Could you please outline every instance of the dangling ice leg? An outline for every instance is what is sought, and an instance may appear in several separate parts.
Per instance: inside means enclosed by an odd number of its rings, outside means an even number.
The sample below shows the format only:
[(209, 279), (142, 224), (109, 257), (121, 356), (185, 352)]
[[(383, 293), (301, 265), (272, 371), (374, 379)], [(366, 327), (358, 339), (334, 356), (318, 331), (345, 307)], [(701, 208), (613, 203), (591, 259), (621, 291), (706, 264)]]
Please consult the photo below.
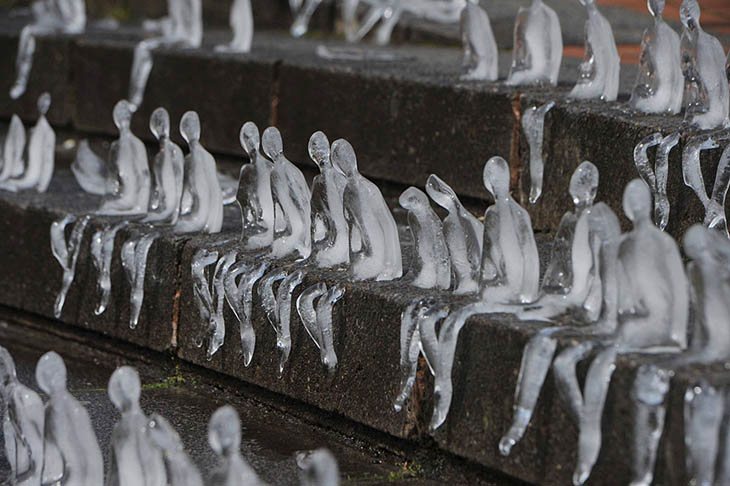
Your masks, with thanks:
[(302, 292), (297, 299), (296, 304), (297, 311), (306, 330), (312, 340), (319, 350), (322, 348), (322, 337), (317, 322), (317, 315), (314, 304), (314, 300), (318, 299), (327, 292), (327, 287), (324, 282), (320, 282), (309, 287)]
[(280, 358), (279, 373), (282, 374), (291, 350), (291, 335), (290, 331), (291, 307), (292, 294), (295, 289), (303, 280), (304, 274), (301, 270), (297, 270), (286, 277), (278, 287), (276, 303), (278, 319), (277, 340), (277, 348), (280, 353)]
[(223, 314), (224, 306), (225, 291), (224, 287), (225, 281), (225, 277), (229, 269), (236, 262), (237, 252), (233, 250), (224, 255), (217, 263), (215, 268), (213, 280), (213, 300), (215, 305), (209, 321), (209, 332), (210, 336), (207, 354), (207, 359), (211, 360), (213, 356), (220, 348), (223, 345), (225, 337), (225, 323)]
[(667, 195), (667, 187), (669, 160), (669, 155), (672, 149), (678, 144), (680, 137), (680, 132), (675, 132), (663, 138), (659, 146), (656, 156), (655, 169), (657, 188), (657, 198), (654, 203), (655, 209), (655, 222), (660, 229), (664, 230), (668, 223), (670, 212), (670, 204)]
[(576, 367), (578, 363), (587, 356), (590, 351), (594, 348), (595, 343), (591, 342), (582, 342), (565, 350), (560, 353), (553, 363), (553, 368), (558, 392), (567, 405), (573, 419), (578, 423), (580, 419), (581, 412), (583, 408), (583, 395), (578, 381)]
[(542, 192), (544, 168), (543, 150), (544, 128), (546, 115), (555, 105), (555, 101), (551, 101), (539, 107), (528, 108), (524, 113), (522, 119), (522, 127), (529, 144), (530, 150), (530, 168), (531, 188), (529, 200), (531, 204), (535, 204), (540, 197)]
[(719, 441), (719, 433), (724, 411), (724, 397), (718, 390), (706, 383), (702, 382), (696, 386), (687, 389), (684, 399), (685, 403), (684, 412), (687, 471), (689, 478), (689, 484), (706, 485), (715, 485), (715, 461), (717, 456)]
[(51, 242), (53, 254), (64, 270), (63, 275), (62, 285), (55, 302), (54, 309), (54, 317), (60, 318), (67, 294), (74, 279), (76, 266), (84, 231), (90, 219), (90, 216), (85, 216), (75, 224), (72, 230), (68, 244), (66, 244), (65, 231), (66, 226), (76, 220), (75, 216), (68, 215), (61, 220), (52, 224), (51, 229)]
[(240, 291), (243, 296), (243, 303), (244, 319), (240, 323), (240, 332), (242, 345), (244, 356), (244, 365), (248, 366), (252, 359), (255, 347), (256, 336), (252, 324), (252, 314), (253, 288), (269, 267), (269, 262), (262, 262), (254, 267), (244, 275), (239, 285)]
[(205, 322), (206, 326), (198, 335), (195, 340), (195, 345), (201, 348), (206, 333), (208, 324), (213, 312), (213, 298), (211, 294), (208, 278), (207, 268), (218, 260), (218, 252), (214, 250), (212, 251), (201, 247), (193, 256), (191, 264), (191, 274), (193, 282), (193, 292), (201, 321)]
[(144, 287), (148, 254), (151, 247), (155, 240), (160, 234), (156, 232), (146, 234), (140, 238), (135, 246), (135, 253), (134, 264), (135, 266), (134, 279), (131, 283), (130, 298), (130, 318), (129, 325), (130, 329), (135, 329), (138, 323), (144, 296)]
[(99, 302), (94, 311), (95, 315), (100, 315), (105, 311), (108, 305), (111, 293), (111, 265), (114, 247), (115, 238), (118, 231), (130, 224), (126, 221), (96, 232), (93, 236), (91, 252), (93, 261), (98, 273), (97, 286), (97, 291), (99, 295)]
[(328, 292), (318, 300), (316, 314), (317, 322), (320, 334), (322, 338), (321, 356), (321, 360), (332, 376), (336, 368), (338, 361), (334, 347), (333, 324), (333, 306), (344, 296), (345, 288), (340, 284), (336, 284), (330, 288)]
[(420, 340), (418, 326), (415, 316), (417, 307), (423, 303), (422, 299), (417, 299), (408, 304), (401, 314), (400, 345), (400, 382), (399, 391), (394, 401), (393, 406), (396, 412), (400, 412), (408, 397), (415, 381), (417, 370), (418, 357), (420, 352), (419, 346)]
[(286, 270), (278, 268), (265, 275), (257, 289), (258, 294), (260, 298), (270, 324), (278, 335), (278, 320), (279, 322), (278, 309), (276, 299), (276, 295), (272, 286), (277, 282), (283, 280), (288, 274)]

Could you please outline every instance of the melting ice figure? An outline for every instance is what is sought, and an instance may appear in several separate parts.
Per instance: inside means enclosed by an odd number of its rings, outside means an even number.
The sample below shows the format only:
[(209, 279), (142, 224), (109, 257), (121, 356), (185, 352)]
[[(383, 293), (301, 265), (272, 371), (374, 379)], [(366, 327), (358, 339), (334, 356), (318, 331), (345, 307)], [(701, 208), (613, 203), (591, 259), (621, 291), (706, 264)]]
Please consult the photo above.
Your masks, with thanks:
[[(327, 368), (329, 372), (333, 373), (337, 365), (338, 361), (334, 347), (333, 324), (333, 306), (344, 296), (345, 288), (341, 285), (334, 285), (328, 289), (325, 283), (321, 282), (306, 289), (299, 296), (296, 303), (297, 310), (307, 332), (320, 351), (322, 364)], [(315, 307), (314, 301), (319, 299)]]
[(496, 81), (498, 77), (498, 48), (487, 12), (480, 6), (478, 0), (468, 0), (461, 14), (461, 36), (464, 49), (464, 62), (465, 74), (462, 75), (462, 79), (471, 80), (477, 80)]
[(270, 247), (273, 243), (274, 231), (274, 206), (271, 188), (271, 173), (273, 169), (273, 164), (259, 154), (260, 144), (259, 130), (253, 122), (246, 122), (242, 127), (240, 133), (240, 142), (249, 159), (249, 163), (242, 166), (240, 173), (237, 199), (242, 215), (242, 235), (244, 246), (247, 250), (257, 250)]
[(241, 437), (241, 424), (237, 413), (231, 406), (227, 405), (218, 409), (211, 417), (208, 428), (208, 439), (210, 447), (219, 458), (219, 462), (206, 483), (211, 486), (245, 485), (258, 486), (263, 485), (252, 468), (246, 462), (240, 453)]
[[(654, 222), (660, 229), (664, 230), (669, 221), (670, 206), (667, 194), (667, 184), (669, 161), (669, 153), (679, 143), (680, 132), (675, 132), (663, 138), (660, 133), (650, 135), (642, 140), (634, 149), (634, 161), (641, 178), (649, 187), (652, 192), (654, 203)], [(650, 163), (647, 151), (651, 146), (657, 146), (656, 160), (653, 168)]]
[(555, 102), (551, 101), (539, 107), (535, 106), (529, 108), (523, 113), (521, 121), (522, 128), (529, 145), (530, 151), (530, 174), (531, 180), (530, 203), (535, 204), (542, 194), (544, 168), (543, 149), (545, 118), (548, 112), (555, 106)]
[(13, 115), (4, 144), (4, 148), (2, 160), (2, 164), (0, 167), (0, 188), (6, 188), (12, 178), (20, 178), (25, 170), (24, 165), (23, 156), (26, 144), (26, 133), (22, 122), (17, 115)]
[[(68, 215), (60, 220), (52, 223), (50, 231), (51, 237), (51, 248), (54, 256), (63, 269), (63, 274), (62, 285), (55, 301), (54, 310), (54, 315), (57, 319), (60, 318), (67, 294), (75, 277), (75, 271), (84, 231), (89, 221), (90, 217), (86, 215), (77, 221), (76, 216)], [(66, 227), (74, 222), (70, 236), (67, 241), (66, 234)]]
[(329, 450), (322, 448), (316, 450), (297, 454), (296, 459), (297, 464), (300, 470), (300, 482), (301, 486), (339, 486), (340, 482), (339, 475), (339, 468), (336, 459)]
[(561, 64), (563, 47), (561, 27), (557, 14), (541, 0), (533, 0), (529, 7), (520, 8), (514, 25), (514, 42), (512, 66), (506, 82), (510, 85), (541, 84), (556, 85)]
[(230, 25), (233, 32), (233, 38), (229, 44), (216, 46), (216, 51), (245, 53), (250, 51), (254, 30), (253, 16), (251, 7), (250, 0), (236, 0), (231, 4), (230, 19)]
[(142, 221), (150, 223), (176, 224), (178, 218), (183, 188), (184, 174), (184, 158), (183, 153), (179, 146), (170, 140), (170, 121), (168, 111), (161, 107), (152, 112), (150, 119), (150, 129), (159, 143), (159, 150), (153, 162), (154, 185), (151, 196), (148, 213)]
[(147, 429), (151, 442), (161, 451), (166, 468), (169, 482), (171, 486), (203, 486), (203, 482), (202, 477), (198, 469), (185, 451), (179, 435), (168, 421), (158, 414), (151, 414), (148, 429)]
[(682, 164), (684, 181), (686, 185), (693, 189), (703, 205), (705, 212), (704, 224), (709, 228), (716, 229), (729, 237), (725, 211), (725, 201), (727, 192), (730, 185), (730, 144), (722, 153), (718, 167), (711, 196), (707, 194), (704, 180), (701, 169), (700, 154), (702, 150), (714, 149), (720, 146), (714, 137), (699, 136), (690, 140), (685, 147), (682, 156)]

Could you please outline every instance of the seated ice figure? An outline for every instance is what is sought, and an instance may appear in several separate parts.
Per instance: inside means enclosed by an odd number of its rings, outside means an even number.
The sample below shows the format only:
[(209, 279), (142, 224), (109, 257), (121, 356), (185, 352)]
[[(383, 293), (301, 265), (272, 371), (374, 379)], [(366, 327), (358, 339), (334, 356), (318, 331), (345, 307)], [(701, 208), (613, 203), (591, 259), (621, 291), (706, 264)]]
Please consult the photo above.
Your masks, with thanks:
[(681, 65), (684, 78), (684, 89), (685, 121), (700, 129), (712, 129), (727, 125), (730, 108), (730, 96), (727, 76), (724, 70), (725, 56), (722, 45), (717, 38), (703, 31), (699, 22), (700, 16), (700, 8), (696, 0), (683, 0), (680, 9), (680, 16), (684, 27), (681, 39)]
[(339, 474), (339, 468), (336, 459), (329, 450), (323, 448), (303, 453), (298, 453), (296, 457), (297, 464), (300, 470), (300, 482), (301, 486), (338, 486), (340, 482)]
[(556, 85), (561, 64), (563, 47), (561, 27), (557, 14), (541, 0), (533, 0), (529, 7), (520, 8), (514, 25), (514, 41), (512, 67), (506, 82), (509, 85), (542, 84)]
[(24, 172), (24, 166), (23, 155), (25, 151), (26, 143), (26, 133), (24, 125), (18, 116), (14, 114), (11, 118), (10, 125), (4, 143), (2, 157), (0, 160), (0, 188), (9, 188), (10, 181), (14, 178), (18, 178), (22, 176)]
[(498, 48), (487, 12), (480, 6), (478, 0), (468, 0), (461, 14), (461, 36), (464, 49), (464, 67), (466, 72), (462, 75), (462, 79), (496, 81), (498, 76)]
[(148, 433), (153, 444), (162, 451), (163, 457), (166, 467), (170, 486), (203, 486), (203, 482), (201, 474), (184, 449), (182, 442), (178, 434), (168, 421), (158, 414), (151, 414), (150, 419)]
[(344, 192), (344, 207), (345, 217), (350, 226), (350, 273), (355, 280), (371, 280), (386, 281), (402, 277), (402, 260), (398, 230), (394, 219), (378, 187), (359, 173), (354, 149), (345, 139), (339, 139), (332, 144), (332, 158), (334, 165), (342, 171), (348, 179)]
[(229, 44), (215, 46), (217, 51), (246, 53), (250, 51), (254, 30), (254, 22), (250, 0), (235, 0), (231, 5), (230, 15), (229, 19), (231, 28), (233, 32), (233, 38)]
[(44, 484), (61, 484), (65, 486), (85, 486), (93, 484), (102, 484), (104, 478), (103, 459), (92, 424), (87, 411), (79, 401), (71, 395), (67, 388), (67, 371), (62, 358), (56, 353), (52, 351), (42, 356), (37, 364), (35, 374), (38, 385), (49, 398), (46, 404), (44, 447), (45, 451), (43, 471)]
[(610, 23), (599, 11), (594, 0), (580, 0), (581, 4), (585, 6), (588, 14), (588, 19), (585, 25), (585, 54), (583, 60), (579, 67), (577, 84), (569, 95), (570, 98), (579, 99), (592, 99), (599, 98), (605, 101), (615, 101), (618, 94), (620, 66), (620, 61)]
[(149, 210), (142, 222), (175, 224), (178, 219), (183, 188), (184, 170), (184, 158), (183, 153), (179, 146), (170, 140), (170, 122), (169, 115), (166, 109), (160, 107), (153, 112), (150, 118), (150, 129), (159, 143), (159, 151), (153, 161), (154, 187), (151, 196)]
[(629, 104), (632, 108), (645, 113), (659, 113), (678, 114), (681, 110), (684, 91), (684, 80), (680, 63), (680, 42), (679, 35), (663, 20), (662, 15), (665, 5), (665, 0), (648, 0), (648, 6), (654, 20), (653, 24), (645, 30), (642, 39), (638, 73)]
[(270, 247), (273, 242), (274, 230), (274, 205), (271, 192), (271, 172), (273, 168), (273, 164), (259, 153), (260, 147), (259, 130), (253, 122), (246, 122), (242, 127), (240, 133), (240, 142), (249, 159), (249, 163), (242, 166), (240, 173), (237, 199), (242, 215), (242, 236), (245, 248), (249, 250), (256, 250)]
[(216, 410), (211, 417), (208, 428), (208, 441), (211, 448), (219, 459), (219, 463), (213, 471), (207, 483), (211, 486), (246, 485), (255, 486), (264, 486), (255, 472), (246, 462), (240, 453), (241, 439), (241, 424), (237, 413), (231, 406), (227, 405)]

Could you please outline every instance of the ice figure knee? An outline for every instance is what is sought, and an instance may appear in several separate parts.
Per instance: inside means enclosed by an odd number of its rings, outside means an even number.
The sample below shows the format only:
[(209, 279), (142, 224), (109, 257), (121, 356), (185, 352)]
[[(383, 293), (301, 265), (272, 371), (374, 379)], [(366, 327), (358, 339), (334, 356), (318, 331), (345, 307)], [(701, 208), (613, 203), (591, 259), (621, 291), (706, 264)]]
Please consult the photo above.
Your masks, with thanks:
[(533, 0), (529, 7), (520, 8), (515, 21), (512, 66), (506, 82), (509, 85), (539, 84), (556, 85), (562, 59), (563, 44), (560, 24), (557, 14), (541, 0)]
[(498, 76), (498, 48), (487, 12), (480, 6), (477, 0), (468, 0), (462, 11), (460, 20), (462, 41), (465, 53), (464, 58), (464, 67), (466, 72), (462, 75), (462, 79), (469, 80), (475, 80), (496, 81)]
[(219, 45), (214, 48), (218, 51), (227, 52), (246, 53), (250, 51), (254, 30), (254, 22), (250, 0), (235, 0), (231, 6), (229, 21), (233, 34), (233, 38), (229, 44)]
[(555, 102), (551, 101), (539, 107), (535, 106), (529, 108), (523, 113), (521, 123), (523, 131), (528, 141), (530, 156), (530, 174), (531, 180), (530, 203), (535, 204), (542, 194), (544, 168), (543, 149), (543, 145), (545, 118), (548, 112), (555, 106)]
[[(51, 248), (54, 256), (63, 269), (63, 274), (62, 285), (54, 304), (54, 315), (57, 319), (60, 318), (67, 294), (74, 279), (76, 266), (84, 231), (90, 219), (90, 216), (85, 216), (78, 220), (74, 215), (68, 215), (60, 220), (52, 223), (50, 231), (51, 235)], [(75, 223), (68, 240), (66, 238), (66, 226)]]

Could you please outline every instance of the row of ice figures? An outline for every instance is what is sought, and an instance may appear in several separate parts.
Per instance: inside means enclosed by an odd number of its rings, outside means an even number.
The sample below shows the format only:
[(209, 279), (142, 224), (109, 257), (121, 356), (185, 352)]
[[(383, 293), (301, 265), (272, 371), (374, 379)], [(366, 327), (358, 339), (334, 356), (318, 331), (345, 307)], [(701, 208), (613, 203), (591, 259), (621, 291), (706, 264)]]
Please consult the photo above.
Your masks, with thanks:
[[(10, 465), (10, 486), (29, 486), (53, 485), (66, 486), (204, 486), (256, 486), (265, 484), (241, 455), (241, 424), (235, 408), (225, 405), (213, 413), (208, 424), (208, 443), (218, 458), (218, 463), (205, 480), (187, 453), (175, 428), (160, 414), (146, 415), (140, 405), (142, 387), (137, 371), (129, 366), (120, 367), (111, 375), (108, 386), (108, 396), (121, 415), (112, 432), (109, 452), (110, 466), (105, 481), (103, 456), (89, 415), (83, 405), (67, 388), (67, 369), (61, 356), (52, 350), (38, 360), (35, 372), (37, 385), (46, 397), (45, 404), (40, 395), (19, 381), (12, 356), (5, 348), (0, 347), (0, 409), (5, 447), (5, 458)], [(325, 448), (297, 454), (301, 485), (306, 486), (337, 486), (339, 482), (339, 468), (333, 455)]]

